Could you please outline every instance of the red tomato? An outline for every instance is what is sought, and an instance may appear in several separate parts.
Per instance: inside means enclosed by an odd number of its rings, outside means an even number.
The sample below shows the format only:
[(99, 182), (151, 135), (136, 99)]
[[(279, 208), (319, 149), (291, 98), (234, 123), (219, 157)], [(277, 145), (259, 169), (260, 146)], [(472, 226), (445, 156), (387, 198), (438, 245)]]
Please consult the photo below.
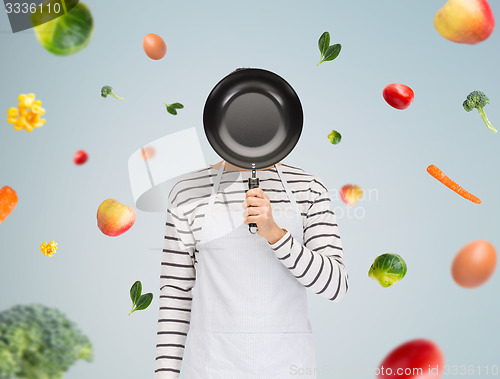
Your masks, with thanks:
[(442, 353), (436, 344), (428, 340), (420, 339), (416, 339), (407, 342), (401, 345), (389, 353), (389, 354), (379, 366), (377, 379), (385, 379), (389, 377), (397, 377), (426, 379), (437, 379), (442, 376), (444, 369), (444, 359)]
[(12, 188), (8, 186), (3, 186), (5, 187), (0, 188), (0, 224), (6, 219), (16, 206), (18, 202), (18, 197), (16, 193)]
[(81, 165), (85, 163), (88, 159), (88, 155), (84, 150), (80, 150), (76, 152), (73, 158), (74, 163), (78, 165)]
[(386, 86), (383, 91), (383, 96), (387, 103), (394, 108), (402, 110), (408, 108), (414, 99), (414, 94), (413, 90), (409, 87), (403, 84), (393, 83)]

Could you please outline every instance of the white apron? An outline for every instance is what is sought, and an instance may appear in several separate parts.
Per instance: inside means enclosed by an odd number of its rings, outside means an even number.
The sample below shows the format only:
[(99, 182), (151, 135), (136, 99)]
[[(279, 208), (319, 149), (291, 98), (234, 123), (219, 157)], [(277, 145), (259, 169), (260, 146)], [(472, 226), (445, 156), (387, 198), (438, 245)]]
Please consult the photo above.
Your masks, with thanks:
[[(204, 218), (198, 257), (189, 331), (187, 337), (182, 370), (185, 379), (266, 379), (297, 378), (297, 371), (307, 370), (314, 373), (316, 364), (312, 329), (307, 314), (308, 307), (306, 289), (276, 256), (265, 238), (257, 234), (251, 234), (243, 218), (243, 208), (230, 204), (235, 211), (228, 211), (227, 206), (219, 203), (214, 205), (225, 163), (223, 162), (216, 177)], [(303, 240), (303, 229), (300, 211), (279, 166), (275, 165), (293, 209), (285, 211), (273, 211), (274, 220), (280, 227), (285, 228), (302, 244)], [(308, 379), (315, 379), (316, 375), (308, 375)]]

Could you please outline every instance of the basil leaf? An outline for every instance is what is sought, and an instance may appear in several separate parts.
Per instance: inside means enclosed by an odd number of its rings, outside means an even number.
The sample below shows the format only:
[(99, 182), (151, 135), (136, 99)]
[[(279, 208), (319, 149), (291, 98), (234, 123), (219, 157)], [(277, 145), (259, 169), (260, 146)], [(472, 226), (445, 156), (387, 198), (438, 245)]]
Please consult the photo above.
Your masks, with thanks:
[(166, 107), (168, 112), (173, 115), (176, 115), (177, 113), (177, 111), (173, 108), (172, 107), (167, 105)]
[(143, 310), (147, 308), (151, 303), (153, 299), (153, 295), (152, 293), (148, 293), (143, 295), (139, 298), (135, 310)]
[(340, 53), (341, 49), (341, 45), (340, 44), (336, 44), (329, 47), (326, 52), (325, 55), (324, 61), (331, 61), (335, 59)]
[(185, 107), (180, 103), (174, 103), (169, 105), (171, 106), (170, 107), (177, 109), (181, 109)]
[(330, 36), (328, 32), (324, 32), (321, 36), (318, 42), (319, 49), (321, 53), (321, 57), (323, 57), (325, 54), (329, 46), (330, 42)]
[(136, 281), (133, 285), (130, 290), (130, 295), (133, 305), (137, 305), (136, 304), (139, 299), (141, 295), (142, 289), (142, 285), (140, 281)]

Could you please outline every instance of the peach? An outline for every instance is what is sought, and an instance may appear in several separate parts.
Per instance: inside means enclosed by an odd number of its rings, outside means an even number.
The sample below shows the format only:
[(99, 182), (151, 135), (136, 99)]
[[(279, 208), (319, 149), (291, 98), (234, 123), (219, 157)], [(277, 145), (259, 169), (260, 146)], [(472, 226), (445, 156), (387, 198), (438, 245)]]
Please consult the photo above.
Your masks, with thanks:
[(444, 38), (457, 43), (476, 44), (485, 40), (491, 35), (495, 25), (495, 19), (489, 4), (486, 0), (450, 0), (435, 14), (434, 21), (435, 28)]
[(102, 233), (108, 236), (118, 236), (129, 230), (133, 225), (136, 218), (136, 214), (134, 209), (113, 199), (108, 199), (103, 201), (98, 208), (97, 215), (97, 224)]
[(363, 195), (363, 191), (362, 188), (356, 185), (349, 184), (342, 187), (340, 193), (341, 199), (348, 205), (355, 205)]

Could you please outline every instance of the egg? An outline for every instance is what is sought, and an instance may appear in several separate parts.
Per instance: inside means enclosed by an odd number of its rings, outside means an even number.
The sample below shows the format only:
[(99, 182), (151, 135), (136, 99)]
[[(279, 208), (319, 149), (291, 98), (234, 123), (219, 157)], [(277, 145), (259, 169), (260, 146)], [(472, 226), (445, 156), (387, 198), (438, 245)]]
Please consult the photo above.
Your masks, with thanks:
[(474, 288), (482, 285), (488, 281), (493, 274), (495, 270), (497, 259), (496, 252), (494, 246), (487, 241), (481, 240), (477, 240), (465, 245), (456, 255), (452, 263), (451, 270), (452, 277), (457, 284), (465, 288)]
[(148, 33), (143, 39), (143, 49), (146, 55), (150, 58), (154, 60), (158, 60), (163, 58), (166, 54), (167, 48), (165, 41), (159, 36), (152, 33)]

